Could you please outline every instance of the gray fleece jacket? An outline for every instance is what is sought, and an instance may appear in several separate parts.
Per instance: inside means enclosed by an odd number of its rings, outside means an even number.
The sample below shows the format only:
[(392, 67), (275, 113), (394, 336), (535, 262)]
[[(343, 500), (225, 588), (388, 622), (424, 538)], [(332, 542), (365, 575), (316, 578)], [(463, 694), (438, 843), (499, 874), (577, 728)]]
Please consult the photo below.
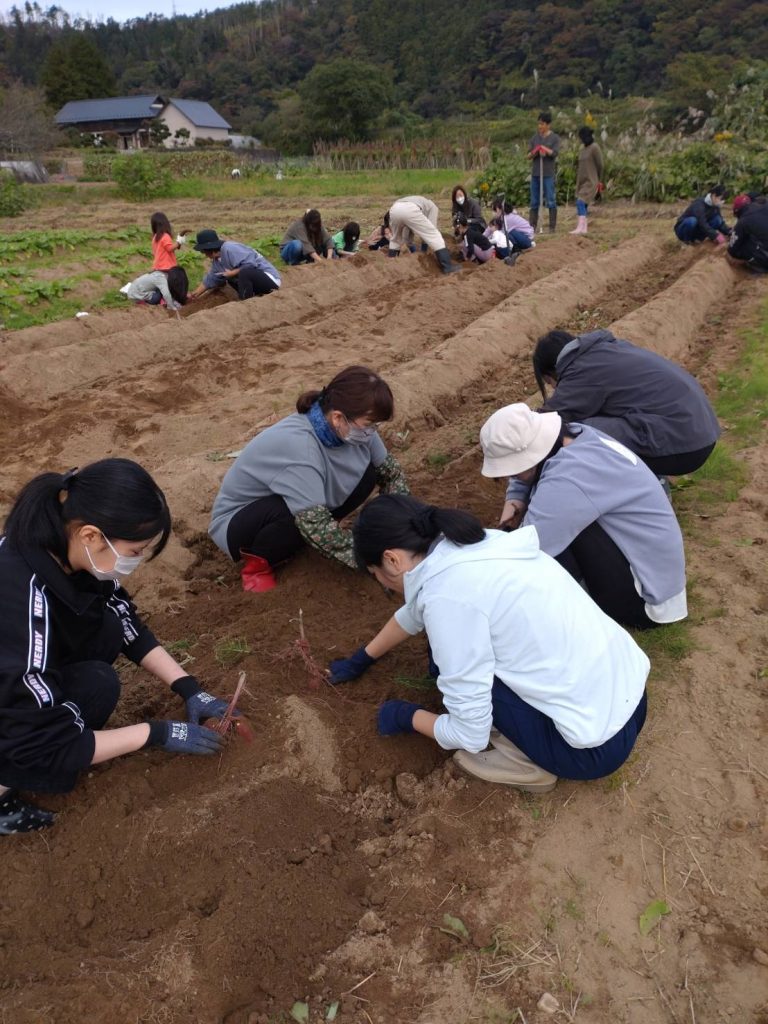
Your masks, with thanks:
[(687, 616), (685, 562), (682, 534), (672, 507), (655, 475), (637, 456), (615, 440), (588, 426), (571, 424), (582, 432), (544, 463), (538, 482), (533, 488), (511, 477), (506, 498), (529, 502), (523, 524), (536, 526), (542, 550), (555, 558), (588, 526), (596, 521), (611, 538), (627, 559), (650, 619), (660, 623), (676, 621)]
[(696, 451), (714, 443), (721, 433), (718, 420), (701, 386), (686, 370), (656, 353), (615, 337), (609, 330), (598, 330), (578, 337), (564, 347), (556, 363), (557, 387), (544, 404), (543, 411), (558, 411), (565, 421), (586, 423), (617, 439), (639, 455), (653, 457), (676, 455)]

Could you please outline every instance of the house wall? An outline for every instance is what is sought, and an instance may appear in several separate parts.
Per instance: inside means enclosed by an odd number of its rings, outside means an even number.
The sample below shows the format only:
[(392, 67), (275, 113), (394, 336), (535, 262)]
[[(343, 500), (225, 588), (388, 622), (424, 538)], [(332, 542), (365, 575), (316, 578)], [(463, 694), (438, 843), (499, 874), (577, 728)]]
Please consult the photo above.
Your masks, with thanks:
[[(222, 128), (198, 128), (179, 110), (174, 106), (169, 104), (160, 115), (160, 119), (165, 123), (172, 134), (164, 142), (164, 146), (171, 149), (183, 146), (193, 146), (196, 138), (203, 138), (224, 141), (229, 138), (229, 130)], [(181, 128), (185, 128), (191, 133), (188, 140), (174, 138), (175, 132)]]

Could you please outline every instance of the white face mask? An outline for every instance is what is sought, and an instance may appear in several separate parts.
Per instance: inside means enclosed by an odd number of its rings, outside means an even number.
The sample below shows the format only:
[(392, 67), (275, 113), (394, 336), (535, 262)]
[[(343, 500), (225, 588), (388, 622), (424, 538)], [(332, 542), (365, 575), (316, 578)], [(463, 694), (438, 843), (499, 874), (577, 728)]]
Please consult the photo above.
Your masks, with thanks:
[(115, 549), (106, 536), (102, 534), (106, 543), (115, 556), (115, 562), (112, 570), (101, 570), (95, 564), (88, 547), (84, 545), (85, 550), (91, 565), (91, 573), (96, 579), (104, 581), (111, 580), (119, 583), (121, 578), (129, 575), (141, 564), (145, 557), (143, 554), (135, 556), (126, 556), (121, 554)]
[(343, 439), (345, 443), (356, 444), (367, 444), (377, 431), (375, 426), (361, 427), (354, 424), (348, 424), (348, 435)]
[(463, 205), (465, 200), (465, 196), (456, 196), (456, 201), (458, 205)]

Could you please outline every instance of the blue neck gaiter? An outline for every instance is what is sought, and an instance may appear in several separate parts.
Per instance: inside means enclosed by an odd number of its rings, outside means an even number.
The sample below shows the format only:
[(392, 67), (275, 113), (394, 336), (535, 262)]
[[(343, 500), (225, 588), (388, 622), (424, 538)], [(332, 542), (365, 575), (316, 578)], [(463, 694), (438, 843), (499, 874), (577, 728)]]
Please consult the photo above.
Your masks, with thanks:
[(345, 442), (337, 435), (328, 422), (320, 407), (319, 402), (315, 401), (308, 411), (307, 415), (316, 435), (322, 444), (326, 447), (333, 448), (342, 446)]

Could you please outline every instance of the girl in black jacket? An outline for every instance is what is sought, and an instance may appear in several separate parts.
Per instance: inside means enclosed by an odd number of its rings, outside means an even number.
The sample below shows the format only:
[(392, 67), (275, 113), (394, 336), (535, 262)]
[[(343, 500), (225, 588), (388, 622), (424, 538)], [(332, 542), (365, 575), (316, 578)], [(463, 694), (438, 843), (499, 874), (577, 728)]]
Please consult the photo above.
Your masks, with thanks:
[[(15, 791), (66, 792), (74, 787), (79, 773), (91, 766), (151, 745), (176, 753), (211, 754), (219, 750), (224, 737), (198, 724), (201, 718), (222, 717), (227, 703), (210, 695), (163, 648), (141, 620), (121, 583), (145, 559), (152, 559), (164, 549), (172, 526), (165, 497), (144, 468), (127, 459), (106, 459), (67, 473), (46, 472), (27, 483), (15, 501), (0, 539), (0, 834), (35, 831), (53, 824), (54, 815), (22, 800)], [(186, 702), (187, 721), (150, 721), (108, 730), (103, 729), (118, 701), (121, 683), (112, 665), (120, 653), (153, 674)]]

